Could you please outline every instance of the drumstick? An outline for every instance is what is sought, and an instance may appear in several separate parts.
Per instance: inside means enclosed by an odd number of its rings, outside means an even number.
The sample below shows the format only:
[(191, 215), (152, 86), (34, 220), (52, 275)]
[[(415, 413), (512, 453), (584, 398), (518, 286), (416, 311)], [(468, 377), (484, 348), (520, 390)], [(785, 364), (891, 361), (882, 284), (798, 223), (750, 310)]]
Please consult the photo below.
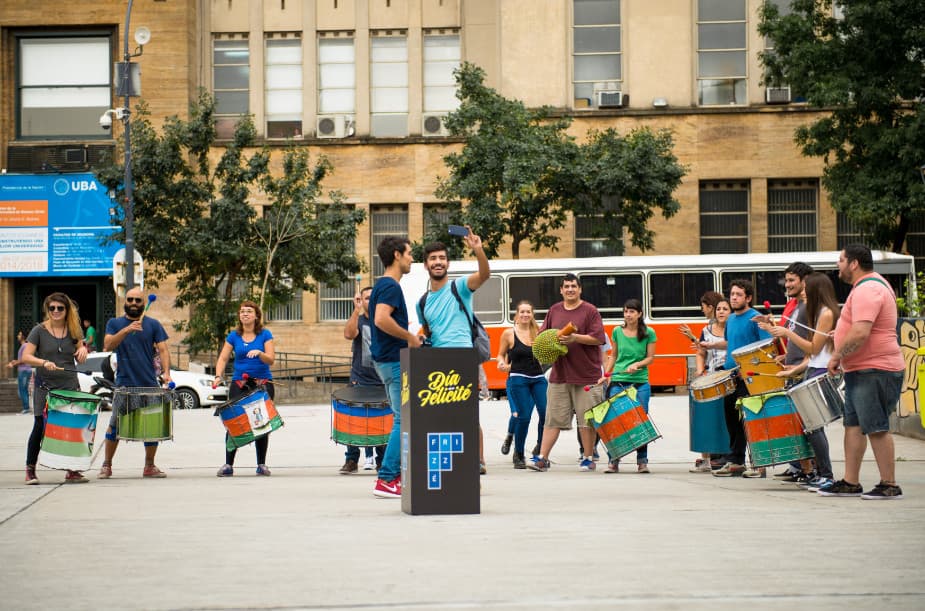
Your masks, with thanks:
[(156, 300), (156, 294), (149, 294), (147, 303), (139, 319), (140, 323), (144, 318), (146, 313), (150, 307), (152, 303)]
[(779, 377), (775, 374), (765, 373), (760, 372), (748, 371), (746, 373), (747, 378), (748, 377), (760, 376), (771, 377)]
[[(828, 333), (824, 333), (818, 330), (817, 329), (801, 323), (794, 319), (790, 318), (789, 317), (788, 322), (810, 331), (821, 334), (828, 335)], [(764, 306), (768, 311), (769, 316), (769, 320), (773, 325), (773, 319), (770, 318), (771, 311), (770, 310), (770, 302), (765, 300)]]

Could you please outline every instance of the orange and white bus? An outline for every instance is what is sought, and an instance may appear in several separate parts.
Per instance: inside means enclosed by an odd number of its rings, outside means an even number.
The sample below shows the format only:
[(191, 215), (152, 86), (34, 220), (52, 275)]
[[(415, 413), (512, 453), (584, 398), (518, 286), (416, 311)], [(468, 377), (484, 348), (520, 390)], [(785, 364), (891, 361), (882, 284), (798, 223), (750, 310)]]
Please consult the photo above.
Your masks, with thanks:
[[(773, 314), (780, 315), (787, 300), (784, 287), (784, 269), (795, 261), (801, 261), (832, 276), (840, 303), (845, 301), (850, 287), (837, 279), (838, 251), (764, 254), (631, 256), (615, 257), (503, 260), (490, 260), (491, 277), (474, 295), (474, 309), (491, 336), (492, 354), (497, 354), (500, 335), (505, 328), (512, 326), (516, 303), (525, 299), (533, 303), (537, 320), (541, 322), (551, 304), (561, 300), (559, 286), (565, 273), (574, 273), (581, 279), (583, 299), (599, 308), (609, 338), (614, 326), (622, 323), (622, 306), (629, 297), (642, 300), (646, 323), (658, 333), (657, 356), (650, 369), (650, 384), (659, 387), (686, 385), (692, 342), (679, 332), (679, 325), (686, 324), (697, 334), (706, 323), (700, 309), (700, 298), (708, 290), (726, 294), (731, 280), (745, 277), (753, 282), (756, 292), (753, 305), (763, 313), (763, 301), (770, 301)], [(899, 296), (904, 294), (907, 280), (914, 286), (914, 257), (883, 251), (873, 251), (875, 270), (887, 278)], [(418, 330), (416, 305), (427, 286), (427, 274), (422, 264), (415, 264), (401, 282), (409, 312), (412, 330)], [(494, 392), (505, 389), (506, 377), (491, 362), (484, 364), (490, 387)], [(476, 271), (476, 261), (455, 261), (450, 264), (450, 276), (455, 278)]]

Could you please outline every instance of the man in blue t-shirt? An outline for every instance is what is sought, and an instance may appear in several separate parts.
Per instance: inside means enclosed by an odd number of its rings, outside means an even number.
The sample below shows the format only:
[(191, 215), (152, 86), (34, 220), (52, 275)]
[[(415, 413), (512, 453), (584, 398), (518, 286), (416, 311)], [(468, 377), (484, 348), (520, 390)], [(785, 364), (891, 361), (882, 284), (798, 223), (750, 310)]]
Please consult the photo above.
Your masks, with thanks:
[[(350, 382), (351, 386), (382, 387), (382, 382), (374, 368), (371, 353), (372, 325), (369, 319), (369, 303), (372, 287), (363, 287), (354, 297), (354, 310), (344, 327), (344, 338), (352, 341), (352, 357), (350, 373)], [(348, 445), (345, 454), (345, 462), (338, 472), (346, 475), (358, 472), (359, 446)], [(377, 459), (373, 458), (373, 447), (365, 447), (366, 460), (363, 469), (370, 470), (381, 466), (385, 451), (385, 446), (375, 446)]]
[[(461, 310), (448, 277), (449, 260), (446, 246), (441, 242), (433, 242), (424, 247), (424, 263), (430, 278), (429, 286), (422, 313), (419, 301), (416, 307), (419, 320), (424, 324), (424, 332), (428, 337), (431, 346), (436, 348), (465, 347), (471, 348), (473, 344), (470, 317), (474, 315), (472, 300), (473, 293), (490, 277), (489, 263), (479, 236), (472, 232), (471, 227), (467, 227), (470, 231), (462, 239), (472, 251), (478, 263), (478, 271), (466, 276), (453, 280), (456, 291), (466, 308), (465, 312)], [(479, 437), (480, 474), (486, 473), (482, 430), (480, 425)]]
[(400, 439), (401, 379), (400, 350), (406, 347), (416, 348), (422, 345), (422, 337), (408, 331), (409, 324), (407, 308), (399, 280), (410, 271), (413, 260), (409, 239), (403, 237), (387, 236), (379, 244), (377, 251), (386, 272), (376, 283), (370, 296), (369, 308), (373, 321), (371, 351), (376, 370), (387, 390), (393, 415), (393, 426), (373, 494), (381, 498), (401, 498), (400, 462)]
[[(771, 337), (769, 333), (760, 329), (753, 319), (760, 314), (750, 306), (754, 299), (754, 287), (750, 281), (743, 279), (735, 279), (730, 283), (729, 298), (732, 313), (727, 321), (725, 331), (727, 345), (725, 369), (730, 370), (738, 366), (732, 356), (734, 351), (747, 345)], [(725, 420), (730, 439), (730, 453), (726, 456), (724, 466), (712, 474), (719, 477), (740, 476), (745, 472), (745, 462), (746, 440), (744, 426), (736, 406), (736, 399), (749, 395), (741, 375), (736, 377), (736, 391), (724, 398)]]
[[(104, 350), (115, 352), (117, 357), (116, 385), (120, 387), (156, 387), (160, 385), (155, 368), (154, 359), (155, 349), (159, 355), (162, 370), (161, 377), (164, 384), (170, 383), (170, 365), (166, 331), (159, 321), (144, 315), (144, 298), (140, 288), (136, 287), (127, 291), (124, 306), (125, 316), (108, 320), (104, 338)], [(114, 404), (111, 420), (105, 436), (105, 457), (98, 476), (101, 480), (112, 477), (112, 460), (118, 446), (118, 424), (119, 406)], [(145, 442), (145, 462), (143, 478), (163, 478), (167, 475), (154, 464), (158, 442)]]

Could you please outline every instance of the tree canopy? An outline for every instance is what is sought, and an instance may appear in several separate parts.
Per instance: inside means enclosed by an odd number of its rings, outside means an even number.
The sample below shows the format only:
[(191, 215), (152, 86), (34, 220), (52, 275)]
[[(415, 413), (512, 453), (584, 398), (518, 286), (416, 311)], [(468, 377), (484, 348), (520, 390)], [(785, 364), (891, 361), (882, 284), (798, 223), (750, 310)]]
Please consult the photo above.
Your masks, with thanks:
[(920, 0), (837, 0), (838, 16), (833, 15), (833, 0), (795, 0), (781, 12), (780, 2), (766, 2), (762, 7), (758, 31), (769, 39), (769, 50), (759, 54), (766, 70), (764, 82), (776, 86), (787, 84), (811, 105), (824, 109), (827, 115), (796, 130), (795, 140), (804, 155), (822, 157), (826, 164), (821, 182), (830, 194), (832, 206), (857, 224), (872, 245), (901, 250), (912, 220), (925, 217), (925, 189), (919, 169), (925, 164), (925, 111), (921, 102), (925, 93), (925, 4)]
[[(519, 258), (521, 242), (527, 242), (532, 252), (545, 248), (556, 249), (560, 238), (555, 232), (564, 227), (569, 214), (601, 216), (594, 229), (618, 251), (622, 248), (622, 226), (627, 228), (633, 244), (643, 250), (654, 247), (654, 234), (646, 225), (657, 207), (667, 219), (681, 208), (672, 196), (685, 172), (672, 153), (673, 143), (670, 133), (638, 128), (625, 137), (612, 129), (591, 133), (586, 143), (579, 143), (566, 132), (572, 119), (558, 116), (548, 107), (530, 109), (518, 100), (507, 99), (484, 84), (484, 70), (466, 62), (455, 72), (461, 106), (444, 119), (450, 134), (464, 138), (463, 150), (443, 157), (451, 173), (440, 180), (436, 195), (447, 201), (462, 202), (457, 220), (471, 225), (482, 238), (489, 256), (496, 256), (499, 247), (509, 238), (513, 258)], [(617, 206), (604, 206), (603, 200), (616, 200)]]
[[(191, 351), (217, 350), (234, 321), (239, 300), (251, 298), (267, 307), (287, 301), (303, 290), (315, 290), (317, 283), (338, 284), (363, 268), (353, 249), (357, 227), (365, 213), (343, 206), (340, 193), (327, 193), (331, 203), (320, 203), (323, 179), (334, 169), (324, 157), (312, 165), (304, 148), (288, 148), (282, 155), (282, 172), (273, 172), (269, 148), (254, 148), (257, 133), (250, 117), (242, 118), (214, 166), (210, 154), (217, 148), (213, 97), (203, 92), (191, 108), (189, 121), (171, 116), (158, 134), (142, 104), (132, 117), (132, 150), (136, 247), (146, 261), (146, 277), (155, 283), (171, 274), (177, 285), (176, 307), (190, 307), (190, 318), (177, 328), (188, 332), (186, 341)], [(124, 168), (112, 159), (97, 171), (100, 182), (121, 194)], [(254, 194), (263, 191), (267, 203), (261, 215), (254, 203)], [(112, 239), (124, 240), (124, 232), (119, 232)]]

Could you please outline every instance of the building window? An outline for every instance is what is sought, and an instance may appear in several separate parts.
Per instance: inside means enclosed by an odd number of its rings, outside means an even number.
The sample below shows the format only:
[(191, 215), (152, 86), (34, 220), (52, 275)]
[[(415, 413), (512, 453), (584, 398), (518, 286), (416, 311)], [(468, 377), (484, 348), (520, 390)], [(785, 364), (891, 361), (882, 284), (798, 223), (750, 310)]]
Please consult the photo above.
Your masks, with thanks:
[(747, 181), (701, 181), (699, 195), (700, 205), (700, 254), (745, 253), (749, 252), (749, 185)]
[(441, 230), (446, 232), (446, 226), (451, 222), (451, 212), (447, 207), (441, 204), (425, 204), (423, 212), (423, 235), (425, 239)]
[[(623, 233), (623, 222), (618, 218), (606, 223), (603, 214), (575, 216), (575, 257), (619, 256), (623, 254), (623, 248), (618, 248), (608, 243), (606, 236), (619, 236), (620, 242), (624, 244)], [(605, 195), (602, 199), (602, 207), (606, 210), (619, 211), (619, 198)]]
[(843, 249), (846, 245), (858, 243), (872, 247), (870, 237), (865, 234), (859, 224), (853, 221), (843, 213), (836, 211), (836, 218), (837, 242), (837, 250)]
[(299, 138), (303, 135), (302, 112), (303, 103), (302, 96), (302, 57), (301, 40), (297, 38), (271, 38), (266, 40), (265, 67), (266, 122), (266, 138)]
[(358, 288), (358, 284), (353, 280), (347, 280), (341, 284), (332, 286), (324, 285), (319, 286), (319, 311), (320, 321), (343, 321), (349, 319), (354, 308), (353, 298)]
[(353, 114), (355, 110), (355, 97), (356, 75), (354, 38), (350, 37), (339, 37), (335, 34), (319, 38), (318, 42), (319, 72), (319, 94), (318, 104), (319, 114)]
[(614, 91), (622, 89), (622, 42), (620, 0), (573, 0), (573, 95), (575, 108), (589, 108), (597, 105), (596, 95), (598, 91)]
[(213, 90), (216, 106), (216, 130), (219, 138), (232, 138), (234, 131), (234, 126), (241, 117), (249, 112), (249, 50), (247, 37), (228, 40), (215, 40), (213, 50)]
[(454, 71), (459, 67), (461, 58), (460, 39), (458, 35), (425, 35), (423, 45), (423, 112), (428, 113), (444, 113), (457, 109), (460, 103), (456, 96), (457, 87), (455, 82)]
[(18, 136), (26, 138), (97, 137), (109, 137), (109, 133), (99, 126), (99, 117), (112, 106), (112, 78), (111, 37), (105, 36), (22, 37), (18, 39)]
[(925, 271), (925, 217), (920, 216), (916, 219), (912, 220), (906, 236), (906, 251), (915, 258), (915, 269), (919, 271)]
[(768, 180), (768, 252), (816, 251), (817, 247), (817, 215), (818, 181), (814, 179), (804, 180)]
[(708, 105), (746, 104), (747, 98), (746, 0), (698, 0), (697, 38), (698, 42), (698, 105)]
[(408, 211), (407, 206), (389, 205), (373, 205), (370, 210), (371, 238), (371, 251), (370, 260), (372, 264), (374, 280), (384, 275), (384, 268), (378, 255), (377, 248), (382, 239), (387, 236), (408, 237)]
[(374, 36), (371, 41), (371, 115), (370, 132), (373, 137), (404, 137), (408, 135), (408, 53), (406, 36)]

